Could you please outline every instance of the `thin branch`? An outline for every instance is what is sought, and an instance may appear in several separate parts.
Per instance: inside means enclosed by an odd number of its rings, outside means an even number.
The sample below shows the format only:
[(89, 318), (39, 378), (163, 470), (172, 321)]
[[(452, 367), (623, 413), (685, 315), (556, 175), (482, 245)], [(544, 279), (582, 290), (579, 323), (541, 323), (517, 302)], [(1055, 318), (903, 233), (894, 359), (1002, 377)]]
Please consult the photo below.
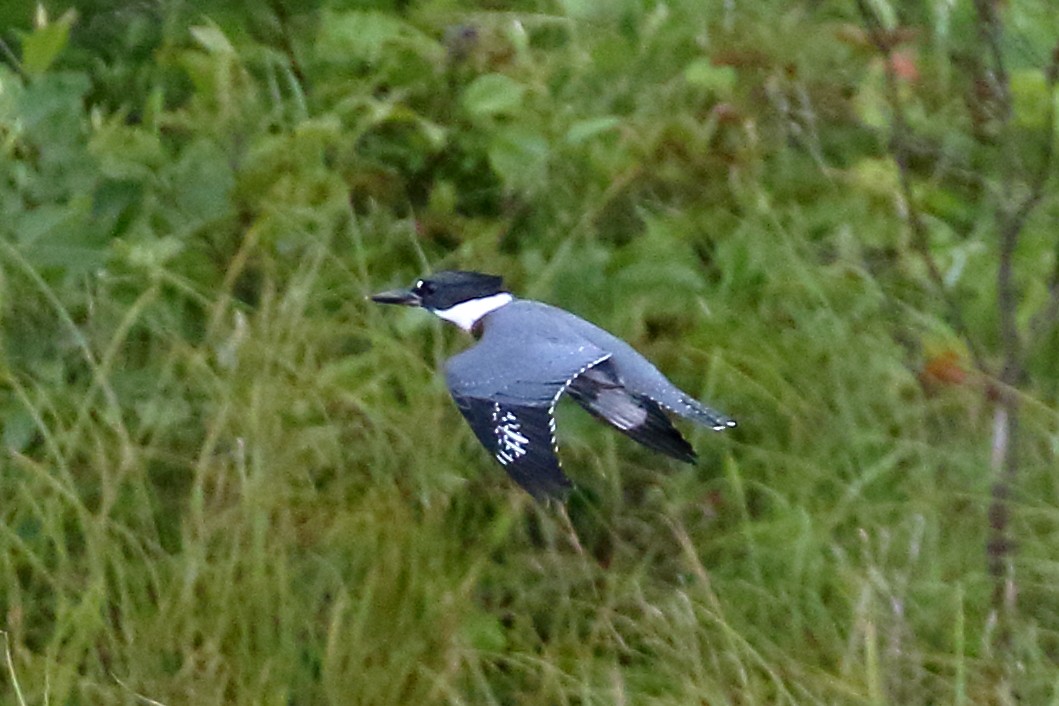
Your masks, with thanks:
[(4, 39), (0, 38), (0, 54), (4, 60), (8, 63), (13, 70), (15, 70), (23, 81), (28, 81), (30, 77), (22, 65), (18, 57)]
[[(1039, 311), (1031, 318), (1029, 328), (1029, 347), (1049, 335), (1059, 321), (1059, 237), (1057, 237), (1053, 254), (1053, 266), (1048, 285), (1048, 298)], [(1028, 217), (1029, 213), (1043, 197), (1055, 163), (1055, 153), (1057, 136), (1055, 127), (1056, 121), (1055, 101), (1048, 101), (1047, 132), (1044, 155), (1029, 195), (1019, 210), (1023, 220)], [(1045, 77), (1049, 95), (1053, 95), (1059, 82), (1059, 41), (1052, 49), (1050, 62), (1045, 70)]]
[[(987, 549), (989, 574), (994, 580), (992, 606), (1000, 621), (996, 639), (999, 646), (1009, 646), (1011, 638), (1011, 619), (1016, 612), (1017, 593), (1012, 556), (1015, 549), (1009, 528), (1011, 515), (1010, 498), (1018, 473), (1019, 401), (1016, 389), (1027, 367), (1023, 356), (1031, 350), (1035, 342), (1050, 334), (1059, 318), (1059, 238), (1056, 239), (1053, 266), (1048, 285), (1049, 295), (1041, 309), (1031, 318), (1025, 348), (1017, 327), (1017, 296), (1013, 279), (1014, 251), (1027, 220), (1044, 195), (1055, 160), (1056, 138), (1054, 101), (1049, 101), (1044, 150), (1038, 169), (1029, 179), (1030, 191), (1015, 208), (1000, 213), (1000, 260), (998, 270), (998, 312), (1005, 358), (1000, 377), (999, 399), (995, 412), (993, 464), (996, 479), (991, 490), (992, 499), (989, 510), (990, 536)], [(982, 0), (976, 1), (987, 42), (994, 47), (998, 43), (999, 29), (991, 7), (985, 8)], [(1049, 97), (1053, 95), (1059, 79), (1059, 42), (1044, 72)], [(998, 75), (1003, 76), (1003, 66), (997, 56)]]
[(1001, 225), (999, 243), (997, 278), (997, 306), (999, 321), (1001, 343), (1004, 351), (1004, 361), (999, 377), (1002, 384), (1009, 386), (1017, 384), (1022, 369), (1021, 360), (1021, 351), (1022, 345), (1016, 314), (1018, 299), (1013, 271), (1014, 265), (1014, 255), (1021, 231), (1021, 227), (1015, 217), (1000, 215)]
[(1059, 320), (1059, 239), (1057, 237), (1053, 254), (1053, 268), (1049, 278), (1048, 291), (1048, 297), (1045, 303), (1041, 308), (1032, 318), (1030, 322), (1030, 338), (1033, 343), (1039, 342), (1051, 334)]
[(996, 0), (973, 0), (979, 19), (978, 26), (981, 37), (987, 46), (990, 54), (992, 70), (989, 74), (990, 83), (993, 94), (997, 99), (1001, 109), (1000, 116), (1002, 122), (1007, 123), (1011, 114), (1011, 105), (1010, 84), (1002, 50), (1002, 26), (996, 11)]
[(992, 463), (996, 479), (990, 491), (991, 499), (988, 514), (990, 532), (986, 550), (988, 572), (993, 581), (992, 611), (998, 617), (998, 627), (994, 643), (1001, 648), (1009, 648), (1011, 640), (1012, 619), (1015, 615), (1018, 591), (1014, 576), (1013, 555), (1017, 546), (1009, 534), (1011, 515), (1010, 498), (1018, 476), (1019, 401), (1016, 392), (1006, 388), (1000, 391), (1000, 399), (994, 411), (994, 428), (992, 454)]
[(930, 250), (928, 232), (914, 197), (908, 150), (910, 130), (898, 89), (898, 81), (891, 57), (893, 42), (866, 0), (857, 0), (858, 9), (864, 20), (870, 41), (883, 58), (887, 102), (892, 112), (891, 131), (888, 148), (898, 169), (899, 185), (907, 213), (907, 219), (912, 235), (912, 245), (926, 266), (929, 278), (948, 310), (951, 321), (966, 345), (976, 369), (986, 377), (993, 376), (963, 316), (962, 310), (947, 289), (942, 272)]
[[(1043, 198), (1054, 160), (1055, 126), (1054, 101), (1050, 101), (1043, 157), (1033, 174), (1019, 163), (1019, 151), (1010, 127), (1013, 111), (1010, 83), (1003, 54), (1003, 29), (994, 0), (974, 0), (979, 37), (989, 57), (985, 70), (991, 98), (997, 108), (1001, 189), (1001, 201), (996, 214), (998, 230), (997, 311), (1003, 360), (997, 392), (992, 463), (995, 477), (989, 510), (990, 534), (987, 553), (989, 573), (994, 582), (992, 609), (998, 619), (999, 629), (995, 639), (999, 649), (1010, 651), (1012, 628), (1017, 608), (1017, 593), (1013, 557), (1015, 547), (1010, 535), (1011, 506), (1010, 500), (1019, 472), (1019, 408), (1018, 389), (1027, 370), (1023, 351), (1031, 349), (1018, 327), (1017, 310), (1021, 298), (1015, 278), (1015, 254), (1027, 221)], [(1059, 77), (1059, 48), (1057, 44), (1045, 73), (1050, 98)], [(1015, 193), (1015, 185), (1020, 181), (1028, 185), (1029, 193), (1019, 199)], [(1053, 277), (1050, 300), (1054, 297), (1056, 277)], [(1046, 303), (1045, 313), (1052, 307)]]
[(988, 100), (996, 104), (1000, 136), (1001, 192), (996, 214), (998, 230), (998, 261), (996, 278), (999, 333), (1003, 355), (994, 418), (992, 465), (994, 476), (988, 513), (990, 532), (987, 548), (988, 571), (994, 583), (992, 610), (999, 620), (995, 646), (1006, 653), (1010, 647), (1012, 624), (1017, 608), (1013, 561), (1014, 548), (1009, 533), (1011, 516), (1010, 497), (1017, 478), (1018, 399), (1013, 389), (1020, 381), (1023, 369), (1021, 354), (1022, 343), (1017, 320), (1018, 292), (1014, 277), (1014, 257), (1025, 221), (1035, 201), (1031, 198), (1012, 208), (1015, 159), (1014, 147), (1009, 130), (1011, 115), (1010, 88), (1002, 51), (1002, 29), (992, 0), (974, 0), (979, 36), (991, 59), (984, 70), (989, 90)]
[[(995, 208), (998, 244), (996, 280), (996, 300), (1002, 364), (991, 390), (995, 395), (991, 461), (994, 477), (989, 508), (988, 571), (993, 580), (992, 613), (1000, 626), (994, 642), (1000, 648), (1010, 647), (1012, 621), (1017, 610), (1017, 589), (1013, 564), (1014, 544), (1010, 536), (1011, 512), (1010, 500), (1019, 472), (1019, 387), (1026, 372), (1024, 354), (1035, 336), (1053, 331), (1059, 317), (1059, 242), (1056, 246), (1056, 262), (1049, 283), (1049, 299), (1033, 319), (1026, 339), (1018, 324), (1017, 311), (1021, 296), (1015, 275), (1015, 254), (1029, 218), (1044, 198), (1056, 158), (1055, 107), (1050, 100), (1043, 154), (1035, 169), (1027, 169), (1018, 162), (1018, 147), (1011, 129), (1013, 110), (1010, 81), (1003, 52), (1004, 30), (995, 0), (974, 0), (982, 58), (981, 79), (986, 90), (974, 107), (995, 120), (999, 191)], [(930, 278), (948, 305), (954, 325), (967, 342), (975, 366), (989, 377), (983, 359), (962, 318), (961, 310), (946, 293), (941, 273), (930, 252), (927, 229), (913, 197), (908, 148), (910, 132), (891, 55), (894, 41), (866, 0), (856, 0), (871, 42), (885, 61), (885, 95), (892, 112), (889, 151), (897, 165), (901, 192), (906, 204), (913, 245), (923, 259)], [(1059, 79), (1059, 47), (1057, 43), (1044, 74), (1051, 97)], [(1017, 194), (1016, 186), (1025, 185), (1029, 191)]]

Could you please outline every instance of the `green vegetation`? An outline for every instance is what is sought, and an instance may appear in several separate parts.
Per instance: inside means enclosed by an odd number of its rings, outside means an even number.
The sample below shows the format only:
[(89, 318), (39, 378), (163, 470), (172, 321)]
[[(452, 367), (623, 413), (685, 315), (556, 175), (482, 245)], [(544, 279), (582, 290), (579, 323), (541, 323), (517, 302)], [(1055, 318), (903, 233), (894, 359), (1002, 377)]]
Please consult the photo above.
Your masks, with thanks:
[[(0, 2), (0, 465), (0, 624), (8, 653), (0, 672), (4, 704), (1045, 704), (1059, 701), (1059, 383), (1056, 143), (1059, 9), (1050, 0), (802, 2), (492, 1), (93, 3), (69, 12)], [(515, 292), (562, 305), (629, 339), (681, 385), (739, 419), (733, 434), (687, 429), (703, 460), (692, 469), (643, 451), (575, 409), (560, 409), (564, 466), (579, 487), (564, 513), (533, 504), (480, 449), (450, 401), (436, 368), (468, 340), (419, 312), (374, 308), (363, 295), (444, 266), (504, 273)]]

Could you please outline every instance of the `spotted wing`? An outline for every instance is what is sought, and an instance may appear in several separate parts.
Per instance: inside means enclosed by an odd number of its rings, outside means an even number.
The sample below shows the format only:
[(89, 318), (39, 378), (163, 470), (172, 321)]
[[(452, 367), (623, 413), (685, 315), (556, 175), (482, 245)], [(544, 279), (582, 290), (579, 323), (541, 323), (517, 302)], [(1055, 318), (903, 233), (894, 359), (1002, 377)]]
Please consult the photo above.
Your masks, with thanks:
[(510, 477), (538, 500), (563, 496), (572, 484), (562, 473), (556, 450), (554, 411), (558, 399), (577, 376), (610, 356), (591, 344), (571, 345), (547, 339), (528, 341), (508, 336), (490, 335), (488, 330), (479, 344), (449, 360), (446, 366), (446, 378), (452, 396), (480, 442), (506, 470)]
[(572, 484), (562, 472), (556, 452), (552, 416), (547, 406), (522, 406), (493, 402), (488, 399), (454, 396), (456, 403), (480, 442), (504, 468), (512, 479), (539, 501), (552, 497), (562, 498)]

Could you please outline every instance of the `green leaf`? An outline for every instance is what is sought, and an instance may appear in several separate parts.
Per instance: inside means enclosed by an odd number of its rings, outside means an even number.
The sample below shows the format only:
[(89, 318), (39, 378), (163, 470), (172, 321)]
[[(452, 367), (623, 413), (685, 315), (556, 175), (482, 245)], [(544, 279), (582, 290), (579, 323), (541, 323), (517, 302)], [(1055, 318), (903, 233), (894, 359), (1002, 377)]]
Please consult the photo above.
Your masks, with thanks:
[(92, 205), (92, 217), (102, 233), (108, 233), (111, 238), (122, 235), (130, 226), (143, 203), (145, 189), (142, 183), (136, 180), (103, 179), (98, 184), (93, 194)]
[(503, 626), (495, 616), (479, 611), (470, 614), (465, 619), (461, 627), (461, 631), (464, 637), (474, 650), (497, 653), (504, 651), (508, 644)]
[(96, 130), (91, 138), (88, 146), (90, 154), (99, 161), (100, 171), (105, 175), (114, 179), (130, 179), (141, 180), (149, 178), (153, 171), (163, 164), (167, 156), (163, 145), (158, 135), (142, 128), (113, 121)]
[(67, 45), (71, 27), (77, 15), (73, 10), (69, 10), (54, 22), (45, 24), (37, 28), (23, 39), (23, 50), (22, 65), (24, 70), (31, 76), (38, 76), (44, 74)]
[(688, 241), (690, 226), (686, 221), (643, 213), (646, 229), (644, 233), (616, 252), (613, 266), (616, 273), (614, 279), (621, 282), (628, 293), (653, 293), (670, 302), (672, 291), (684, 291), (690, 293), (701, 293), (704, 288), (702, 277), (695, 263), (696, 259), (694, 251)]
[(4, 129), (13, 133), (14, 128), (13, 123), (18, 119), (17, 110), (20, 102), (21, 94), (24, 90), (22, 83), (14, 72), (4, 65), (0, 63), (0, 124)]
[(857, 115), (864, 124), (870, 127), (878, 129), (886, 129), (889, 125), (890, 108), (886, 98), (884, 89), (885, 77), (885, 69), (879, 63), (872, 63), (862, 78), (852, 103)]
[(737, 75), (735, 69), (729, 66), (716, 66), (709, 59), (699, 58), (689, 63), (684, 69), (684, 79), (688, 84), (705, 90), (716, 95), (720, 98), (727, 98), (731, 96), (737, 83)]
[(444, 55), (444, 50), (440, 44), (410, 24), (390, 15), (372, 11), (358, 11), (342, 12), (326, 11), (322, 19), (316, 49), (323, 58), (339, 61), (358, 60), (373, 63), (379, 61), (388, 47), (394, 45), (410, 48), (421, 57), (440, 62)]
[(219, 27), (212, 24), (196, 26), (190, 28), (190, 33), (197, 43), (205, 49), (208, 53), (218, 55), (234, 55), (235, 51), (234, 47)]
[(38, 142), (60, 141), (68, 143), (77, 139), (80, 128), (82, 109), (81, 102), (91, 85), (87, 75), (80, 73), (54, 72), (29, 84), (22, 93), (18, 104), (19, 118), (22, 127), (33, 134)]
[(899, 190), (899, 177), (897, 168), (893, 161), (887, 158), (878, 158), (866, 157), (854, 164), (850, 171), (851, 183), (865, 192), (877, 197), (890, 198)]
[(466, 110), (474, 117), (482, 117), (503, 114), (513, 114), (521, 107), (525, 90), (523, 85), (504, 75), (494, 73), (481, 76), (474, 80), (464, 91), (461, 101)]
[(185, 246), (182, 240), (174, 236), (164, 236), (166, 237), (147, 239), (131, 244), (125, 254), (126, 261), (133, 266), (140, 267), (150, 270), (160, 267), (181, 253)]
[(105, 264), (109, 256), (109, 250), (106, 239), (91, 215), (90, 200), (86, 197), (61, 205), (43, 205), (31, 211), (24, 212), (14, 220), (13, 231), (17, 233), (24, 256), (34, 267), (45, 269), (55, 268), (69, 274), (76, 274), (88, 272)]
[(509, 188), (531, 190), (541, 184), (545, 178), (549, 152), (548, 141), (541, 135), (531, 129), (514, 126), (496, 132), (488, 149), (489, 164)]
[(1042, 71), (1035, 69), (1021, 69), (1011, 72), (1011, 92), (1014, 110), (1015, 121), (1021, 126), (1029, 128), (1040, 128), (1047, 125), (1051, 112), (1051, 108), (1056, 99), (1057, 93), (1050, 88)]
[(867, 0), (875, 16), (883, 27), (887, 30), (894, 30), (898, 25), (897, 13), (892, 4), (887, 0)]
[(621, 119), (615, 116), (602, 116), (575, 122), (568, 130), (564, 138), (567, 143), (573, 145), (580, 144), (600, 134), (608, 131), (620, 125)]
[(210, 140), (200, 139), (188, 146), (184, 151), (179, 161), (169, 167), (166, 175), (171, 188), (170, 199), (174, 207), (172, 213), (173, 220), (188, 228), (194, 228), (227, 215), (231, 208), (229, 197), (235, 181), (231, 166), (226, 156), (220, 148)]
[(431, 150), (438, 150), (445, 146), (447, 139), (447, 132), (446, 128), (422, 116), (403, 103), (387, 102), (375, 102), (371, 124), (396, 123), (406, 123), (415, 127), (426, 140)]

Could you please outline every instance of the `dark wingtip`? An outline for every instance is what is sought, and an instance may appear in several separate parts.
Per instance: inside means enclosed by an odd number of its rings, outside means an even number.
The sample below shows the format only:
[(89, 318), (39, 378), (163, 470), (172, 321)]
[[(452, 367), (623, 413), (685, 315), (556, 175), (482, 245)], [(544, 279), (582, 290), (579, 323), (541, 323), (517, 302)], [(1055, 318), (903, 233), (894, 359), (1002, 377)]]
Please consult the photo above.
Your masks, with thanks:
[(681, 455), (677, 455), (669, 454), (674, 458), (679, 461), (689, 464), (696, 464), (698, 460), (698, 455), (693, 450)]
[(643, 425), (626, 429), (618, 429), (623, 433), (647, 448), (685, 463), (693, 464), (699, 459), (693, 447), (683, 436), (668, 420), (658, 408), (649, 411), (648, 419)]

